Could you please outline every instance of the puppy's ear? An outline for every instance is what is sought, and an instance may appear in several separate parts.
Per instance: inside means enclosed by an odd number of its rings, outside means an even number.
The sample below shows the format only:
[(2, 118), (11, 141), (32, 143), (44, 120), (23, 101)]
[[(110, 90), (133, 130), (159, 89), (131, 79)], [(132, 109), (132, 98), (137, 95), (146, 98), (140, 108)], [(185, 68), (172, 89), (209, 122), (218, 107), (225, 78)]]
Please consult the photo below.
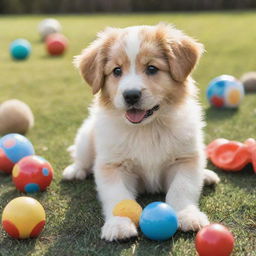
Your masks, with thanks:
[(168, 25), (165, 25), (165, 38), (166, 36), (165, 45), (165, 50), (167, 53), (168, 60), (171, 74), (174, 80), (178, 82), (184, 82), (196, 65), (201, 56), (204, 51), (203, 45), (192, 38), (185, 35), (180, 31)]
[(94, 94), (95, 94), (100, 90), (104, 83), (104, 74), (103, 70), (104, 66), (104, 62), (101, 50), (103, 43), (101, 39), (96, 39), (90, 46), (86, 48), (82, 51), (81, 55), (75, 56), (73, 62), (76, 67), (80, 70), (80, 73), (84, 79), (92, 88), (93, 95)]
[(179, 82), (184, 82), (188, 76), (192, 71), (197, 63), (203, 52), (203, 46), (191, 38), (187, 37), (186, 37), (179, 42), (174, 42), (171, 44), (171, 48), (173, 53), (171, 58), (169, 58), (170, 71), (174, 79), (175, 80)]

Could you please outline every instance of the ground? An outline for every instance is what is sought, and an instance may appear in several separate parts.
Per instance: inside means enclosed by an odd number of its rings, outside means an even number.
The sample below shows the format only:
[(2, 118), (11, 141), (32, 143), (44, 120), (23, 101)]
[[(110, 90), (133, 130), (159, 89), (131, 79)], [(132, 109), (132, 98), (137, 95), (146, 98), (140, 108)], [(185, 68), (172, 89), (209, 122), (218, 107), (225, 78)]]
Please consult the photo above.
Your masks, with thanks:
[[(0, 256), (29, 255), (33, 256), (52, 255), (74, 256), (81, 255), (159, 255), (187, 256), (195, 255), (194, 241), (195, 232), (185, 233), (178, 231), (172, 239), (164, 242), (153, 242), (140, 235), (137, 239), (123, 243), (109, 243), (99, 239), (100, 229), (103, 224), (100, 204), (97, 199), (93, 177), (81, 182), (61, 182), (61, 173), (64, 167), (71, 162), (66, 149), (72, 143), (77, 129), (87, 114), (87, 109), (92, 97), (89, 87), (85, 85), (72, 65), (72, 56), (77, 55), (89, 42), (95, 38), (95, 34), (106, 26), (125, 26), (139, 24), (155, 24), (161, 21), (173, 23), (179, 28), (205, 44), (206, 52), (194, 74), (200, 88), (200, 99), (204, 108), (206, 121), (205, 136), (206, 144), (218, 137), (242, 141), (249, 137), (256, 137), (256, 94), (247, 95), (238, 110), (217, 110), (209, 108), (205, 95), (207, 84), (213, 77), (226, 73), (239, 77), (245, 72), (255, 69), (255, 60), (256, 24), (256, 16), (254, 12), (239, 12), (219, 13), (169, 13), (163, 14), (109, 15), (57, 16), (63, 27), (63, 32), (69, 39), (69, 48), (65, 57), (51, 58), (46, 55), (44, 46), (40, 40), (37, 31), (37, 23), (46, 16), (0, 16), (0, 70), (0, 102), (14, 97), (24, 101), (30, 105), (35, 115), (35, 127), (29, 132), (28, 137), (33, 143), (37, 154), (43, 156), (51, 162), (55, 170), (54, 180), (47, 192), (31, 195), (43, 203), (47, 216), (47, 224), (41, 236), (37, 239), (21, 241), (9, 238), (4, 231), (0, 230)], [(235, 249), (233, 255), (242, 256), (256, 256), (256, 198), (255, 191), (256, 177), (250, 166), (238, 173), (222, 172), (209, 163), (208, 167), (215, 170), (221, 178), (221, 183), (216, 187), (205, 187), (200, 202), (201, 209), (207, 213), (212, 222), (219, 222), (229, 227), (236, 239)], [(15, 62), (9, 57), (8, 48), (11, 41), (20, 37), (27, 38), (33, 44), (32, 56), (26, 62)], [(0, 175), (0, 212), (11, 199), (21, 195), (14, 187), (9, 176)], [(163, 195), (145, 196), (138, 198), (143, 207), (150, 202), (164, 199)]]

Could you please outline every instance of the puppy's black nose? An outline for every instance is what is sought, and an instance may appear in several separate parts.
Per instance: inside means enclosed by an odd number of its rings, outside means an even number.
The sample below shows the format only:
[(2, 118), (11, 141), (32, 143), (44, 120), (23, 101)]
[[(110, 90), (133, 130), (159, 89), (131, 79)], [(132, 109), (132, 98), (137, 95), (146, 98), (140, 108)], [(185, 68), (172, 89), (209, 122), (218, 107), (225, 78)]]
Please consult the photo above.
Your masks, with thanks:
[(125, 102), (129, 105), (133, 105), (135, 104), (140, 100), (141, 96), (141, 91), (139, 90), (134, 89), (132, 90), (127, 90), (123, 92), (123, 96), (125, 100)]

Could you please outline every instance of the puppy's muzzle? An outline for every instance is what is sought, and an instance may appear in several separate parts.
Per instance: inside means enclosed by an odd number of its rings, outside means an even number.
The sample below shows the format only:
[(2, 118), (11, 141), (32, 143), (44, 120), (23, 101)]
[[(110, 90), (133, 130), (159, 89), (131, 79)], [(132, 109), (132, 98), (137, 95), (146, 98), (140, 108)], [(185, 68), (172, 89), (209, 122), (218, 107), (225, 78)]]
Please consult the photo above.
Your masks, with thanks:
[(132, 90), (127, 90), (123, 92), (123, 97), (127, 105), (130, 106), (134, 105), (140, 101), (141, 97), (141, 91), (139, 90), (134, 89)]

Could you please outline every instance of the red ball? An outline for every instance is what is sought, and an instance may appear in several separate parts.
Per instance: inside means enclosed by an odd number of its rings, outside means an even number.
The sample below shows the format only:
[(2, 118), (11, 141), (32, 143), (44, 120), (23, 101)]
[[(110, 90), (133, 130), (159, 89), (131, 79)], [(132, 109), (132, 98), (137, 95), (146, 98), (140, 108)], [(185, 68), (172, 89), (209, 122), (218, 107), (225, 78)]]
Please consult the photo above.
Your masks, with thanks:
[(229, 256), (231, 253), (233, 249), (234, 245), (234, 238), (231, 232), (224, 226), (220, 224), (211, 224), (207, 226), (206, 226), (197, 233), (195, 242), (197, 253), (198, 251), (199, 256)]
[(65, 51), (67, 49), (68, 41), (66, 37), (64, 35), (60, 34), (52, 34), (47, 37), (45, 42), (46, 44), (46, 48), (49, 54), (55, 56), (62, 55)]
[(43, 158), (38, 156), (28, 156), (23, 158), (14, 166), (12, 174), (12, 179), (17, 189), (23, 192), (29, 192), (27, 193), (33, 192), (44, 191), (50, 184), (52, 180), (53, 176), (53, 169), (49, 162)]

